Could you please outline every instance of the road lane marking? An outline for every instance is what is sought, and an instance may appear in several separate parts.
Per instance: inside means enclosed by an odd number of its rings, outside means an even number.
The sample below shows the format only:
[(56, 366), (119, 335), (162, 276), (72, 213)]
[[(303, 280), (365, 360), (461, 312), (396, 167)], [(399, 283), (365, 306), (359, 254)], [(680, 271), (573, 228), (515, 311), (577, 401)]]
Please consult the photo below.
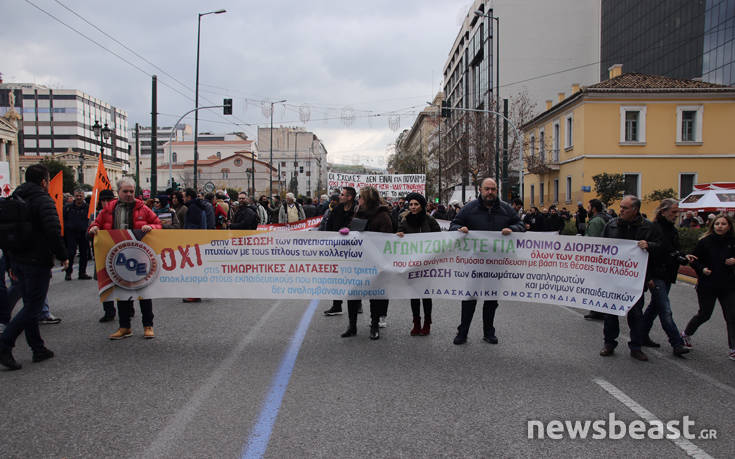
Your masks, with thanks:
[(294, 368), (299, 351), (304, 339), (310, 322), (320, 300), (314, 299), (304, 313), (297, 329), (274, 377), (257, 421), (251, 432), (242, 454), (242, 459), (257, 459), (262, 458), (266, 451), (273, 428)]
[[(649, 422), (655, 421), (662, 424), (666, 424), (648, 410), (639, 404), (621, 390), (609, 382), (601, 378), (594, 378), (593, 381), (612, 396), (622, 403), (628, 408), (641, 418)], [(702, 449), (687, 439), (681, 437), (676, 439), (670, 439), (675, 445), (684, 451), (691, 457), (705, 459), (713, 459), (710, 455)]]
[(230, 353), (220, 363), (206, 380), (194, 393), (188, 402), (180, 409), (176, 413), (164, 429), (160, 431), (152, 443), (145, 451), (142, 457), (150, 459), (170, 456), (169, 451), (180, 445), (178, 441), (187, 426), (198, 412), (201, 406), (210, 395), (245, 349), (255, 338), (257, 334), (272, 314), (283, 302), (283, 300), (277, 302), (263, 315)]
[[(735, 395), (735, 387), (729, 385), (718, 380), (711, 376), (690, 367), (684, 364), (687, 359), (683, 359), (678, 357), (667, 357), (662, 353), (651, 348), (646, 348), (645, 352), (650, 353), (658, 357), (665, 362), (669, 363), (690, 374), (703, 380), (725, 392), (731, 395)], [(578, 316), (582, 316), (584, 311), (578, 312), (567, 306), (560, 306), (561, 308), (573, 313)], [(622, 342), (624, 340), (629, 341), (630, 339), (629, 334), (621, 332), (619, 337)]]

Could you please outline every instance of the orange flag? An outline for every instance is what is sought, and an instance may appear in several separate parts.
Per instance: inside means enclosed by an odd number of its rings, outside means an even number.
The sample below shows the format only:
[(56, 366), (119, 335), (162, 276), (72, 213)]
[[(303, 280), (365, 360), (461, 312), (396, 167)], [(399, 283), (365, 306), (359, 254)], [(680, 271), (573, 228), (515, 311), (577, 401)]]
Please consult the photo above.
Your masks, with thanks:
[(54, 201), (59, 218), (61, 226), (61, 234), (63, 237), (64, 233), (63, 206), (64, 205), (63, 190), (63, 174), (60, 170), (49, 183), (48, 192)]
[(103, 163), (102, 156), (100, 155), (93, 189), (88, 214), (88, 219), (94, 213), (97, 207), (99, 193), (103, 190), (111, 190), (112, 187), (107, 175), (106, 170)]

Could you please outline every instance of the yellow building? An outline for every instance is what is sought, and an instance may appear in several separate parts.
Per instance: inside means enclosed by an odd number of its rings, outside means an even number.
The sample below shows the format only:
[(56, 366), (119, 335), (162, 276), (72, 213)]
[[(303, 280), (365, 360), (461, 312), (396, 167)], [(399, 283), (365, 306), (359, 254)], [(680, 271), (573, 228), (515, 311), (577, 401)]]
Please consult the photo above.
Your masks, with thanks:
[[(593, 177), (604, 172), (624, 174), (627, 194), (634, 194), (643, 200), (642, 209), (651, 219), (658, 202), (647, 199), (650, 193), (657, 190), (673, 189), (680, 198), (689, 194), (695, 183), (735, 180), (735, 88), (692, 80), (684, 80), (634, 73), (622, 74), (622, 65), (610, 67), (610, 79), (588, 87), (572, 86), (572, 94), (566, 97), (560, 92), (556, 106), (549, 100), (545, 111), (521, 127), (524, 143), (524, 166), (523, 187), (524, 207), (547, 207), (553, 204), (573, 210), (580, 201), (586, 206), (589, 200), (597, 197)], [(612, 207), (618, 210), (616, 202)]]

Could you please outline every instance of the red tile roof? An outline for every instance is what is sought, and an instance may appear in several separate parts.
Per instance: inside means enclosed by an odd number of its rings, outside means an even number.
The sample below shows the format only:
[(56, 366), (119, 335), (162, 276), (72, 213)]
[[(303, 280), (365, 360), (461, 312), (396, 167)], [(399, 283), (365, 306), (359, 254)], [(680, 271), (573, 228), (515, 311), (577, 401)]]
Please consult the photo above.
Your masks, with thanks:
[(734, 89), (727, 86), (723, 85), (694, 80), (683, 79), (679, 79), (662, 76), (637, 73), (626, 73), (614, 78), (586, 87), (587, 90), (592, 89), (712, 89), (725, 88)]

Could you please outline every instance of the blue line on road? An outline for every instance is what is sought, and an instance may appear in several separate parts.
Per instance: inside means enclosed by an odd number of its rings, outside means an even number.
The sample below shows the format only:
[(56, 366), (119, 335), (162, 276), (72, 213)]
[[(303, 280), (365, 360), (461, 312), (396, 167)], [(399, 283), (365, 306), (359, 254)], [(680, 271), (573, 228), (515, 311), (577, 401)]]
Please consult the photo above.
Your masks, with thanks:
[(310, 322), (320, 300), (313, 299), (302, 317), (300, 323), (282, 360), (277, 373), (274, 377), (257, 421), (250, 434), (249, 438), (242, 455), (242, 459), (257, 459), (262, 458), (267, 448), (274, 424), (281, 406), (284, 395), (289, 383), (298, 354)]

